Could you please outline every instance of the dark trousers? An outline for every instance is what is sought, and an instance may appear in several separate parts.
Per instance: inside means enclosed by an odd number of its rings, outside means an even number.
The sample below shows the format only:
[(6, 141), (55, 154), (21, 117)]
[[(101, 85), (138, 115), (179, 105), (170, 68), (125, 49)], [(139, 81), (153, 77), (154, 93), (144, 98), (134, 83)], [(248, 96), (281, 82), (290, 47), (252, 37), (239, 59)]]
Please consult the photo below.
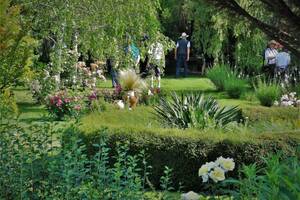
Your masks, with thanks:
[(187, 61), (186, 62), (187, 56), (185, 55), (179, 55), (177, 56), (176, 65), (176, 77), (179, 77), (180, 73), (180, 67), (183, 66), (184, 66), (184, 76), (187, 76), (188, 71), (187, 73), (188, 68), (187, 70), (188, 66)]

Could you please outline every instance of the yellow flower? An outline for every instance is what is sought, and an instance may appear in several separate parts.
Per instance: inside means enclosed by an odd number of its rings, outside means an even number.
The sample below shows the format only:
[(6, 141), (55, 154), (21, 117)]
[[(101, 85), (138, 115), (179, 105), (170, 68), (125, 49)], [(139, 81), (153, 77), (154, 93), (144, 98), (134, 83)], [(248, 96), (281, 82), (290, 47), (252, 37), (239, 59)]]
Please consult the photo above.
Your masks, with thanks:
[(209, 175), (211, 179), (215, 182), (221, 181), (225, 180), (225, 173), (223, 169), (219, 167), (215, 167), (213, 171), (211, 171)]
[(235, 164), (232, 158), (223, 158), (222, 156), (220, 157), (216, 160), (216, 163), (220, 165), (225, 171), (231, 171), (235, 168)]

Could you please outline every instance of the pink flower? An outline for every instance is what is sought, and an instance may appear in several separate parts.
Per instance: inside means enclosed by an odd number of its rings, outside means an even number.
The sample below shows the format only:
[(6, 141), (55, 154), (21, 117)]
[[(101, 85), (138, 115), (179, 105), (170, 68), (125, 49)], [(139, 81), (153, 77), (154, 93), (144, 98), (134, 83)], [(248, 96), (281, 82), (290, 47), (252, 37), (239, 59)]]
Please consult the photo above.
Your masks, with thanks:
[(92, 94), (87, 98), (91, 101), (96, 100), (97, 99), (97, 95), (96, 92), (92, 92)]
[(56, 106), (61, 107), (61, 106), (63, 103), (64, 102), (60, 99), (58, 99), (56, 103)]
[(75, 105), (74, 108), (75, 110), (80, 111), (81, 110), (81, 106), (79, 105)]
[(65, 98), (64, 101), (66, 103), (70, 103), (71, 101), (71, 99), (69, 98)]

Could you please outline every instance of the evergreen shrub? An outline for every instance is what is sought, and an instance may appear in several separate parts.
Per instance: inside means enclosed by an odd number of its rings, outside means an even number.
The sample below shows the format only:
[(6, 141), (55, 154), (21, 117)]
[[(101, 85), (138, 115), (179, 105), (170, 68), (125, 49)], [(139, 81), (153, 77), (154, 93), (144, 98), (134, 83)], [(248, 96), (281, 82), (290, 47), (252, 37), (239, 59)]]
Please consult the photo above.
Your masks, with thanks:
[(215, 137), (213, 133), (211, 136), (203, 135), (194, 136), (187, 133), (182, 135), (172, 131), (159, 133), (148, 129), (140, 130), (120, 129), (114, 128), (106, 129), (100, 130), (90, 133), (81, 133), (81, 137), (87, 146), (88, 154), (92, 156), (96, 153), (92, 144), (99, 140), (100, 137), (106, 136), (109, 146), (114, 149), (119, 142), (129, 142), (129, 147), (132, 154), (139, 152), (144, 151), (147, 156), (147, 162), (152, 168), (149, 173), (149, 181), (157, 188), (160, 184), (160, 177), (163, 175), (164, 167), (167, 166), (172, 169), (174, 173), (172, 181), (174, 188), (178, 188), (180, 184), (183, 184), (185, 190), (192, 190), (196, 191), (202, 188), (201, 181), (197, 175), (199, 167), (206, 162), (213, 160), (220, 156), (233, 158), (236, 162), (237, 170), (229, 174), (230, 177), (238, 177), (238, 169), (244, 164), (262, 163), (262, 157), (272, 152), (283, 151), (286, 156), (295, 156), (295, 147), (299, 142), (299, 138), (293, 136), (294, 133), (287, 133), (283, 135), (264, 134), (247, 136), (243, 138), (237, 135), (235, 139), (221, 135)]

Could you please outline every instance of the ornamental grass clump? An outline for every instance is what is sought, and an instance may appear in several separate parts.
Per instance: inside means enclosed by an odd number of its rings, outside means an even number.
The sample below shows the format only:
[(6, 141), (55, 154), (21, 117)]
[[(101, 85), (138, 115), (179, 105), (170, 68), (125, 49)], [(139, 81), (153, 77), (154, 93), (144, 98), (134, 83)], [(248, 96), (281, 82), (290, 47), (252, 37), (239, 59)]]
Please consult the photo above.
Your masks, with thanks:
[(229, 96), (229, 97), (234, 98), (240, 98), (240, 97), (245, 91), (247, 87), (247, 82), (245, 80), (237, 78), (238, 77), (233, 76), (232, 77), (226, 80), (224, 84), (225, 90)]
[(133, 69), (128, 69), (130, 70), (121, 70), (119, 74), (119, 79), (123, 90), (128, 91), (132, 91), (141, 92), (146, 88), (146, 84), (136, 73)]
[(255, 92), (256, 96), (260, 102), (260, 104), (264, 106), (271, 107), (278, 98), (279, 100), (279, 98), (281, 94), (281, 89), (279, 85), (280, 84), (270, 82), (270, 83), (263, 81), (260, 80), (255, 88)]
[(167, 126), (179, 128), (183, 129), (190, 128), (195, 128), (202, 129), (212, 127), (212, 128), (219, 127), (224, 127), (229, 124), (233, 122), (242, 122), (242, 117), (241, 110), (237, 107), (220, 107), (215, 99), (211, 97), (205, 99), (203, 94), (182, 94), (180, 98), (176, 93), (173, 93), (170, 100), (166, 98), (161, 98), (158, 105), (154, 107), (155, 113), (160, 121)]
[(232, 78), (233, 76), (233, 74), (230, 69), (229, 66), (225, 65), (218, 65), (212, 68), (207, 72), (207, 76), (215, 85), (218, 91), (224, 91), (225, 89), (225, 84), (227, 81), (227, 80)]

